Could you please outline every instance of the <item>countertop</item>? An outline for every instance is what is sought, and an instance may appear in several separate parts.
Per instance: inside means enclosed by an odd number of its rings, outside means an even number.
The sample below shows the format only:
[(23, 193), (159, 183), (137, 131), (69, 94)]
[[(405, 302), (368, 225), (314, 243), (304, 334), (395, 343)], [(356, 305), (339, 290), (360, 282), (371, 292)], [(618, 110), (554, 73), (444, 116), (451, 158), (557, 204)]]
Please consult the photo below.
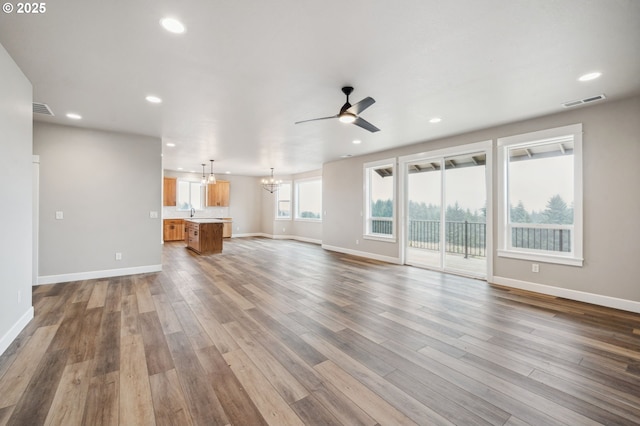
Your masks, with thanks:
[(192, 217), (194, 218), (186, 218), (183, 220), (198, 223), (232, 223), (232, 220), (225, 219), (211, 218), (198, 218)]

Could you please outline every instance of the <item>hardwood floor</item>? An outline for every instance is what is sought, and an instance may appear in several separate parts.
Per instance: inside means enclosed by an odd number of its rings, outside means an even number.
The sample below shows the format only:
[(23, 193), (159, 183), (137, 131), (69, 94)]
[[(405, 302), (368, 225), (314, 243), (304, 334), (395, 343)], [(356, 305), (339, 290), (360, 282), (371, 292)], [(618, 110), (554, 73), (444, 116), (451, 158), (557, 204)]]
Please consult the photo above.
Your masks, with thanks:
[(451, 424), (540, 425), (640, 424), (640, 315), (488, 285), (484, 282), (329, 252), (307, 243), (250, 238), (226, 240), (223, 254), (196, 256), (180, 243), (165, 243), (163, 273), (65, 283), (34, 288), (35, 317), (0, 359), (0, 425), (116, 425), (214, 425), (219, 424), (252, 425), (338, 424), (351, 425)]

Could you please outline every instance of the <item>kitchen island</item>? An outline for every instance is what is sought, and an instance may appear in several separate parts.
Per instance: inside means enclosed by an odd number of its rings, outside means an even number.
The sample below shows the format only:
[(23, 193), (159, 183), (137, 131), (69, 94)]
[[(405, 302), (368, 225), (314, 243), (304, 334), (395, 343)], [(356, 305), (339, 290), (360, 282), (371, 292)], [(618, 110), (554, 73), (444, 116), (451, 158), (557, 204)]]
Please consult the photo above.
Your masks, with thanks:
[(208, 254), (221, 253), (223, 245), (223, 232), (224, 220), (217, 219), (189, 218), (185, 220), (185, 241), (187, 248), (199, 254)]

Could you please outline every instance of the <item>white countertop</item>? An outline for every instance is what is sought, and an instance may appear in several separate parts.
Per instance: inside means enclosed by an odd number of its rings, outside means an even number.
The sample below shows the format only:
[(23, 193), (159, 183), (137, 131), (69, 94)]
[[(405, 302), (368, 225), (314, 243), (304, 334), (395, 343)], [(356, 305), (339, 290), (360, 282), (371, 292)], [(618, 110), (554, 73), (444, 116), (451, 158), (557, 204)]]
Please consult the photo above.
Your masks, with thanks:
[(186, 218), (183, 220), (198, 223), (231, 223), (232, 221), (233, 220), (228, 220), (213, 218), (198, 218), (195, 217), (191, 218)]

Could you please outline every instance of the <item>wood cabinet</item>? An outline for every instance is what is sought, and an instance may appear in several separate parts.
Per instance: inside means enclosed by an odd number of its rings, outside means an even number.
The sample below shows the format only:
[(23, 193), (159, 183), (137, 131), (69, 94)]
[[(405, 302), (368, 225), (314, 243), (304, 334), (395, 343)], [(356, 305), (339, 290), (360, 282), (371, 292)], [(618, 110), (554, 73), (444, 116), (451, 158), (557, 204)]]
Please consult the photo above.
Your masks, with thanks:
[(222, 245), (223, 223), (219, 222), (213, 223), (198, 223), (190, 221), (186, 221), (185, 241), (188, 249), (190, 249), (200, 254), (222, 253)]
[(222, 220), (227, 221), (223, 223), (223, 238), (230, 238), (232, 235), (232, 231), (233, 225), (231, 221), (233, 219), (229, 218), (219, 218)]
[(164, 241), (177, 241), (185, 239), (185, 223), (183, 219), (163, 219), (163, 237)]
[(207, 206), (214, 206), (225, 207), (229, 206), (230, 194), (230, 182), (228, 181), (219, 180), (214, 184), (207, 184)]
[(177, 178), (173, 177), (164, 177), (163, 182), (163, 206), (176, 206), (176, 190)]

